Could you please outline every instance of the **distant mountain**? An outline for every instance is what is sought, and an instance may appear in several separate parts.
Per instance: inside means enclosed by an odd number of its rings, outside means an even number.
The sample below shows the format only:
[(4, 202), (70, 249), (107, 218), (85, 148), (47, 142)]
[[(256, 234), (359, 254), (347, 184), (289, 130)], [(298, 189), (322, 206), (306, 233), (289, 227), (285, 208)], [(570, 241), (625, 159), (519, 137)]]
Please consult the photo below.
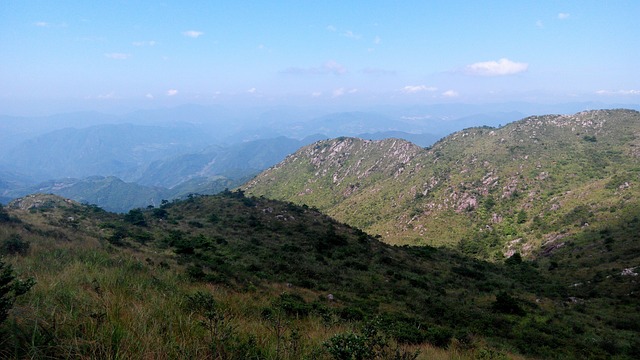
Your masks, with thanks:
[(130, 179), (145, 165), (152, 161), (176, 154), (201, 149), (208, 140), (194, 127), (164, 127), (123, 124), (113, 125), (98, 125), (80, 129), (70, 128), (54, 131), (23, 142), (0, 156), (0, 162), (17, 172), (28, 174), (36, 180), (69, 177), (83, 177), (96, 175), (113, 176)]
[(68, 198), (82, 203), (98, 205), (108, 211), (123, 212), (133, 208), (146, 207), (149, 205), (159, 205), (162, 199), (168, 199), (168, 194), (167, 189), (147, 187), (132, 183), (127, 183), (115, 177), (105, 177), (95, 176), (82, 179), (77, 179), (71, 178), (56, 180), (52, 180), (33, 186), (15, 191), (10, 194), (15, 198), (36, 193), (54, 194)]
[(470, 128), (445, 137), (427, 150), (401, 140), (368, 141), (350, 138), (341, 138), (319, 142), (304, 148), (242, 187), (249, 193), (314, 206), (342, 221), (382, 236), (387, 242), (399, 244), (422, 244), (455, 246), (481, 257), (492, 258), (519, 252), (533, 254), (540, 250), (549, 251), (563, 243), (560, 239), (571, 235), (586, 226), (605, 231), (608, 224), (638, 213), (640, 194), (640, 112), (628, 110), (598, 110), (569, 115), (533, 116), (499, 128)]
[(254, 175), (284, 159), (287, 155), (294, 152), (301, 147), (317, 140), (318, 136), (299, 140), (282, 137), (270, 139), (264, 139), (246, 142), (226, 147), (218, 146), (213, 146), (199, 153), (179, 155), (173, 158), (154, 161), (148, 166), (136, 180), (136, 182), (143, 185), (160, 186), (171, 188), (191, 179), (204, 177), (221, 176), (232, 179), (244, 178)]
[[(31, 194), (53, 194), (74, 200), (80, 203), (96, 205), (108, 211), (122, 213), (137, 208), (145, 208), (149, 206), (159, 206), (163, 200), (170, 200), (183, 199), (193, 194), (206, 195), (216, 194), (226, 189), (234, 188), (247, 181), (250, 177), (240, 178), (233, 180), (221, 176), (192, 178), (171, 189), (162, 187), (146, 186), (135, 183), (125, 182), (118, 178), (112, 176), (106, 177), (94, 176), (81, 179), (68, 178), (48, 181), (29, 187), (14, 188), (4, 193), (3, 203), (7, 203), (11, 200)], [(3, 185), (0, 180), (0, 190)]]

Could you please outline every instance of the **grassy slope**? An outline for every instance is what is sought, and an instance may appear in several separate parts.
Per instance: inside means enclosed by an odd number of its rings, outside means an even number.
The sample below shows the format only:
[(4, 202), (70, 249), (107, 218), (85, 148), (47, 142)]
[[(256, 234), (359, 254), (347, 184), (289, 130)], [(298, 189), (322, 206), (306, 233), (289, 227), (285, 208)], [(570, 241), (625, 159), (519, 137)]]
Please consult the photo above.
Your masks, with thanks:
[[(623, 213), (638, 201), (640, 168), (640, 116), (638, 112), (622, 110), (583, 112), (572, 116), (553, 115), (527, 118), (499, 129), (475, 128), (464, 130), (441, 140), (430, 149), (421, 149), (399, 140), (372, 142), (354, 139), (337, 139), (321, 142), (304, 148), (242, 187), (252, 194), (314, 206), (340, 220), (374, 234), (381, 234), (386, 242), (397, 244), (419, 244), (460, 246), (466, 251), (485, 258), (500, 258), (511, 250), (528, 254), (537, 250), (550, 238), (561, 232), (574, 232), (585, 223), (599, 225), (609, 220), (612, 206)], [(495, 240), (475, 250), (473, 244), (487, 236)]]
[[(568, 288), (548, 275), (547, 267), (560, 274), (567, 271), (574, 255), (541, 265), (515, 261), (502, 265), (473, 260), (444, 249), (387, 246), (356, 229), (345, 226), (313, 210), (270, 200), (244, 197), (239, 193), (226, 193), (220, 196), (200, 197), (122, 216), (116, 215), (49, 196), (32, 196), (18, 203), (8, 212), (14, 220), (0, 223), (0, 241), (19, 236), (32, 244), (26, 256), (14, 255), (7, 257), (21, 275), (34, 277), (38, 284), (15, 305), (11, 320), (0, 328), (5, 333), (2, 356), (35, 357), (204, 358), (223, 353), (232, 358), (330, 358), (323, 344), (335, 334), (357, 333), (365, 318), (379, 316), (388, 344), (417, 343), (409, 348), (421, 348), (423, 358), (467, 358), (518, 352), (533, 356), (573, 358), (604, 357), (632, 358), (639, 348), (634, 320), (620, 322), (618, 311), (633, 314), (638, 301), (627, 293), (638, 290), (632, 278), (607, 273), (620, 291), (610, 296), (603, 278), (593, 294), (588, 286)], [(211, 295), (217, 307), (208, 311), (191, 300), (198, 291)], [(495, 308), (497, 297), (503, 290), (508, 297), (498, 312)], [(608, 235), (615, 236), (628, 230), (613, 223)], [(611, 246), (629, 249), (625, 242), (616, 240)], [(450, 345), (447, 353), (432, 347)], [(330, 292), (336, 301), (326, 300)]]

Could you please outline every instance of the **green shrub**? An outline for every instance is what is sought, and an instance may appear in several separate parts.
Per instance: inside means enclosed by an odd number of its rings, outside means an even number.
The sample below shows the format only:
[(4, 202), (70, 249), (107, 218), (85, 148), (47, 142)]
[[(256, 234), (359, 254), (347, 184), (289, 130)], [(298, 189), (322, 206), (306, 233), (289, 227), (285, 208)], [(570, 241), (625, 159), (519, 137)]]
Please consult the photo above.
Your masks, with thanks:
[(6, 320), (8, 313), (17, 297), (26, 293), (35, 283), (34, 279), (22, 280), (17, 279), (10, 264), (4, 263), (0, 257), (0, 324)]
[(516, 315), (520, 316), (525, 315), (525, 311), (520, 307), (518, 300), (507, 294), (504, 290), (496, 296), (496, 301), (492, 305), (492, 309), (496, 312), (508, 314)]
[(3, 242), (0, 250), (3, 254), (10, 255), (14, 255), (18, 254), (23, 256), (26, 255), (29, 249), (30, 245), (29, 241), (23, 240), (19, 234), (13, 234)]
[(125, 215), (124, 220), (129, 223), (133, 225), (140, 226), (147, 226), (146, 220), (145, 220), (143, 212), (139, 209), (132, 209)]

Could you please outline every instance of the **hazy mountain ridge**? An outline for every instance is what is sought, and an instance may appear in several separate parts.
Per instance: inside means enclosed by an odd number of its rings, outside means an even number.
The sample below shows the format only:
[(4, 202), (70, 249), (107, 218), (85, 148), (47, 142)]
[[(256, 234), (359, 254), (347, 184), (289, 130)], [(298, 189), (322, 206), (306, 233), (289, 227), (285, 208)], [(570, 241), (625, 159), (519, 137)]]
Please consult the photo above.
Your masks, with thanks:
[[(476, 250), (487, 256), (500, 256), (517, 250), (528, 253), (540, 247), (559, 232), (570, 232), (586, 223), (603, 227), (612, 215), (609, 209), (618, 207), (622, 211), (637, 202), (639, 175), (637, 143), (640, 130), (639, 112), (626, 110), (598, 110), (569, 115), (551, 115), (530, 117), (500, 128), (472, 128), (455, 133), (443, 139), (427, 150), (405, 145), (404, 150), (390, 156), (385, 150), (389, 142), (367, 142), (355, 139), (334, 139), (306, 147), (256, 178), (243, 187), (250, 193), (315, 206), (340, 220), (378, 234), (393, 243), (466, 245), (487, 242), (489, 238), (500, 240), (484, 247), (492, 250)], [(331, 157), (341, 161), (318, 161), (312, 146), (334, 149)], [(366, 173), (366, 166), (353, 171), (353, 164), (371, 164), (385, 163), (384, 167)], [(364, 153), (356, 150), (365, 146), (372, 149)]]
[[(134, 182), (140, 185), (173, 188), (186, 181), (196, 180), (183, 188), (205, 193), (219, 185), (199, 187), (194, 185), (204, 178), (218, 179), (223, 176), (232, 185), (278, 162), (301, 146), (325, 137), (321, 132), (333, 135), (348, 135), (367, 139), (400, 138), (413, 141), (422, 146), (428, 146), (452, 129), (458, 129), (469, 124), (498, 124), (515, 120), (517, 115), (513, 108), (520, 106), (526, 109), (526, 104), (488, 105), (452, 105), (379, 107), (347, 111), (335, 109), (281, 108), (258, 108), (236, 109), (221, 107), (192, 105), (160, 110), (143, 110), (121, 115), (109, 115), (87, 112), (30, 118), (2, 117), (0, 127), (3, 131), (0, 137), (0, 169), (4, 170), (0, 175), (0, 200), (5, 202), (17, 194), (25, 194), (25, 190), (50, 179), (83, 178), (94, 176), (117, 177), (128, 183)], [(101, 204), (112, 210), (126, 210), (127, 199), (121, 199), (121, 206)], [(584, 107), (590, 104), (568, 104), (569, 107)], [(75, 196), (70, 190), (64, 196)], [(86, 188), (79, 191), (86, 194)]]
[(236, 179), (230, 179), (222, 176), (202, 177), (195, 177), (183, 182), (171, 189), (162, 187), (141, 185), (137, 183), (125, 182), (116, 177), (93, 176), (81, 179), (69, 178), (48, 181), (24, 188), (14, 189), (5, 191), (4, 203), (8, 203), (12, 199), (23, 197), (29, 194), (53, 194), (68, 198), (84, 204), (96, 205), (108, 211), (123, 213), (135, 208), (145, 208), (149, 206), (156, 206), (167, 200), (181, 199), (193, 194), (209, 195), (214, 194), (229, 188), (234, 188), (247, 181), (247, 177), (240, 177)]
[(256, 140), (225, 147), (217, 146), (209, 148), (199, 153), (179, 155), (174, 158), (155, 161), (148, 165), (136, 182), (144, 185), (161, 186), (172, 188), (192, 178), (199, 177), (223, 176), (235, 179), (254, 175), (280, 161), (287, 155), (295, 151), (302, 146), (312, 142), (315, 138), (299, 140), (282, 137), (277, 138)]
[(24, 142), (3, 155), (1, 161), (15, 171), (30, 174), (31, 177), (41, 181), (53, 178), (72, 177), (82, 177), (98, 175), (109, 176), (117, 176), (127, 180), (141, 167), (151, 161), (204, 146), (205, 140), (198, 131), (192, 128), (166, 128), (155, 126), (142, 126), (126, 124), (114, 124), (112, 125), (98, 125), (80, 129), (71, 128), (54, 131)]

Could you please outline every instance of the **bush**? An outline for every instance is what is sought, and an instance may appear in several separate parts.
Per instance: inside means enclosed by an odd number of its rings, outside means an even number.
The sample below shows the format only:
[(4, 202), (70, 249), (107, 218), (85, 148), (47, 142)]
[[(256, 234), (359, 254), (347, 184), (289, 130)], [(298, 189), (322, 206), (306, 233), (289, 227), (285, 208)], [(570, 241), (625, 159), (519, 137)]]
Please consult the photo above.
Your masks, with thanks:
[(5, 222), (9, 222), (11, 221), (11, 217), (9, 215), (4, 209), (0, 203), (0, 223)]
[(129, 211), (129, 213), (124, 216), (124, 220), (129, 223), (133, 225), (140, 226), (146, 226), (147, 224), (145, 220), (143, 212), (139, 209), (133, 209)]
[(359, 335), (351, 332), (343, 334), (338, 334), (331, 337), (324, 345), (327, 350), (334, 360), (365, 360), (378, 358), (384, 356), (387, 347), (387, 343), (383, 336), (378, 332), (378, 324), (372, 322), (364, 325)]
[(26, 255), (29, 249), (30, 245), (28, 241), (22, 239), (22, 237), (18, 234), (13, 234), (7, 239), (2, 243), (1, 252), (7, 255), (13, 255), (18, 254), (23, 256)]
[(517, 300), (505, 292), (504, 291), (499, 293), (496, 297), (496, 301), (492, 304), (492, 309), (496, 312), (521, 316), (525, 315), (525, 311), (521, 308)]
[(17, 279), (10, 264), (5, 264), (0, 257), (0, 324), (6, 320), (9, 311), (13, 305), (15, 298), (27, 292), (36, 283), (32, 278), (25, 281)]
[(453, 336), (453, 331), (447, 328), (434, 326), (428, 329), (426, 337), (427, 341), (433, 345), (439, 347), (444, 348), (448, 347), (450, 343)]
[(300, 295), (296, 294), (282, 293), (278, 299), (274, 302), (274, 306), (283, 310), (287, 315), (299, 317), (300, 316), (307, 316), (311, 310), (311, 306), (305, 302), (305, 301)]

